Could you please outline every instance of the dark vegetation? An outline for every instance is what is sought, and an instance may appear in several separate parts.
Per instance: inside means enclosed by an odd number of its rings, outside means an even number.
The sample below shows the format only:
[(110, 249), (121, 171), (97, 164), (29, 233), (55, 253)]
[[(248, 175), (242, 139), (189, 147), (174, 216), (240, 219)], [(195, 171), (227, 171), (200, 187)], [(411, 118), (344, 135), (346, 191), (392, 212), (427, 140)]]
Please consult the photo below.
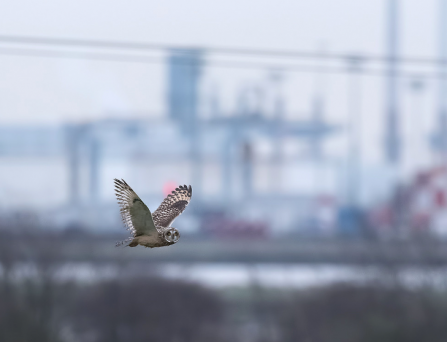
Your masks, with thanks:
[(317, 288), (292, 291), (265, 289), (254, 284), (248, 288), (220, 291), (207, 289), (195, 284), (161, 279), (154, 273), (130, 276), (123, 271), (136, 265), (124, 264), (122, 276), (90, 282), (77, 282), (58, 278), (56, 270), (67, 261), (60, 258), (63, 246), (58, 235), (49, 233), (27, 234), (26, 229), (0, 230), (0, 342), (65, 342), (80, 341), (103, 342), (128, 341), (199, 342), (203, 341), (232, 342), (352, 342), (442, 342), (447, 341), (447, 296), (446, 287), (420, 287), (412, 289), (405, 287), (395, 278), (391, 281), (361, 284), (338, 284)]
[(339, 285), (310, 292), (306, 295), (302, 294), (296, 297), (281, 314), (280, 328), (283, 334), (283, 341), (310, 341), (353, 342), (357, 341), (368, 342), (416, 342), (420, 341), (439, 342), (447, 340), (447, 327), (445, 319), (447, 314), (447, 297), (443, 294), (430, 291), (409, 291), (400, 287), (366, 286), (359, 287), (346, 285)]

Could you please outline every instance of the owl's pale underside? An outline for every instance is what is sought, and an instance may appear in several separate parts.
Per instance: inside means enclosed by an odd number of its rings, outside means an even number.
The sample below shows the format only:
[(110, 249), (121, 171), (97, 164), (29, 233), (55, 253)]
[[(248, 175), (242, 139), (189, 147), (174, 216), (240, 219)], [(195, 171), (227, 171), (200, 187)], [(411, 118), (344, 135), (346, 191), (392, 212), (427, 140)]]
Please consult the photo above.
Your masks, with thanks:
[(192, 196), (192, 190), (191, 186), (180, 186), (167, 196), (156, 210), (152, 214), (149, 209), (129, 185), (123, 180), (114, 179), (116, 196), (120, 207), (121, 216), (125, 226), (131, 232), (131, 236), (125, 240), (117, 243), (117, 246), (122, 245), (126, 245), (132, 247), (139, 245), (152, 248), (172, 245), (179, 241), (180, 234), (177, 229), (170, 226), (175, 219), (183, 212), (190, 201)]

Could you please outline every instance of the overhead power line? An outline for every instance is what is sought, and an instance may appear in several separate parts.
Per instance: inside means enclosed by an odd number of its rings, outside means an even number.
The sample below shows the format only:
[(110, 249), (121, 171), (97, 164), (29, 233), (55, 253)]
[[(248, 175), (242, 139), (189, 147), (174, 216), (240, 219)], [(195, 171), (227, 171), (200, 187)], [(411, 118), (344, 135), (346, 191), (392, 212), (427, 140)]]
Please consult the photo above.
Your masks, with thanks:
[(260, 57), (293, 58), (328, 60), (339, 60), (360, 59), (366, 62), (380, 62), (385, 63), (393, 60), (398, 63), (407, 64), (437, 65), (438, 66), (447, 65), (447, 60), (428, 57), (399, 57), (394, 59), (389, 56), (376, 55), (372, 54), (336, 53), (332, 53), (292, 50), (284, 50), (262, 49), (227, 47), (199, 46), (185, 46), (155, 43), (131, 42), (103, 40), (94, 40), (63, 38), (44, 37), (22, 36), (0, 35), (0, 43), (63, 46), (98, 48), (108, 48), (117, 49), (153, 51), (178, 50), (187, 52), (192, 49), (199, 49), (209, 53), (218, 54)]
[[(65, 59), (75, 59), (130, 63), (153, 64), (166, 64), (165, 58), (150, 56), (125, 54), (111, 53), (106, 53), (67, 51), (44, 49), (10, 48), (0, 48), (0, 55), (5, 55), (31, 57), (56, 58)], [(343, 74), (352, 72), (351, 68), (301, 65), (290, 65), (266, 63), (246, 62), (220, 61), (215, 61), (211, 59), (205, 59), (204, 64), (208, 66), (223, 68), (227, 68), (242, 69), (246, 70), (251, 69), (274, 70), (291, 72), (312, 73)], [(417, 73), (401, 72), (396, 76), (402, 78), (437, 79), (445, 77), (442, 73)], [(355, 72), (365, 75), (384, 77), (386, 70), (357, 67)], [(178, 64), (189, 65), (187, 62), (175, 62)]]

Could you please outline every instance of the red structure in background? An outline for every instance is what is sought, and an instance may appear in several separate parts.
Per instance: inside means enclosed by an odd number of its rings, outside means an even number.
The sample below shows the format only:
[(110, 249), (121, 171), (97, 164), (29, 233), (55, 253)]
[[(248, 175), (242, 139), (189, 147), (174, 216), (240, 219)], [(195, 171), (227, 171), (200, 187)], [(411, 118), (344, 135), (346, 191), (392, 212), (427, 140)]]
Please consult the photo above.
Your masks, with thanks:
[(447, 167), (438, 167), (418, 173), (411, 183), (397, 187), (391, 199), (386, 203), (377, 207), (370, 211), (369, 219), (372, 227), (381, 233), (390, 233), (395, 232), (404, 233), (429, 233), (434, 235), (447, 237)]
[(202, 225), (201, 230), (207, 234), (214, 237), (230, 239), (249, 238), (265, 239), (268, 235), (268, 226), (265, 222), (238, 220), (231, 219), (221, 214), (213, 214), (215, 215), (210, 215), (202, 221)]

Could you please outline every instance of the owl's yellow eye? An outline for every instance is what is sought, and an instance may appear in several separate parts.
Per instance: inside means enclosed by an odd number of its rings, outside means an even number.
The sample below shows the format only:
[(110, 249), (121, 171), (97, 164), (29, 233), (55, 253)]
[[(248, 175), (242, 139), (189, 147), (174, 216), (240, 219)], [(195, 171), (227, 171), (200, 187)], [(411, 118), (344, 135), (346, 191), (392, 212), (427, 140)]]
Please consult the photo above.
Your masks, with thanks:
[(171, 232), (169, 232), (168, 231), (167, 236), (171, 236)]
[(176, 231), (174, 235), (177, 236), (180, 234), (177, 232)]

